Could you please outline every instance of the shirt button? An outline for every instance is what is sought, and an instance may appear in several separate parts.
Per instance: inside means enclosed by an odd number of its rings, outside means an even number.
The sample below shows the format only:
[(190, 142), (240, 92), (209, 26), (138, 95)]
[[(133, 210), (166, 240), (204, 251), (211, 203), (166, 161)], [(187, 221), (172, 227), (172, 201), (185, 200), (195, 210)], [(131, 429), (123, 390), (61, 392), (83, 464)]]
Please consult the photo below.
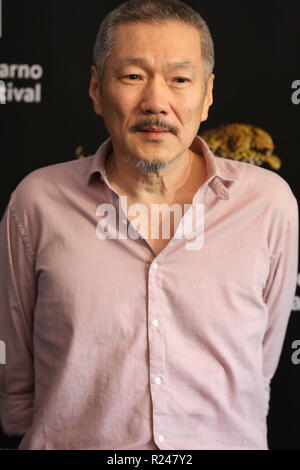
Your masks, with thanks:
[(161, 378), (160, 377), (156, 377), (154, 381), (155, 381), (156, 384), (161, 384)]
[(158, 267), (158, 264), (154, 262), (152, 265), (153, 269), (155, 269), (155, 271)]
[(152, 322), (154, 326), (158, 327), (157, 326), (159, 325), (159, 321), (156, 319), (154, 320), (152, 321), (154, 322)]
[(163, 435), (159, 435), (158, 440), (161, 442), (165, 441), (164, 440), (164, 436)]

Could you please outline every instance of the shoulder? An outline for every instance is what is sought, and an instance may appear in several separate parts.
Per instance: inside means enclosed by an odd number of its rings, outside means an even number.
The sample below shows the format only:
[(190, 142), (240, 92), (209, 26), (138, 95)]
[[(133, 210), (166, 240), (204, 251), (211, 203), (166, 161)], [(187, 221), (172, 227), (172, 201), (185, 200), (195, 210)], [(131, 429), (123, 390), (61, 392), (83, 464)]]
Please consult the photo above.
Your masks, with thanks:
[(83, 178), (87, 177), (90, 166), (94, 155), (80, 159), (54, 164), (39, 168), (29, 173), (22, 179), (11, 194), (11, 202), (18, 211), (22, 212), (27, 208), (37, 206), (48, 198), (54, 198), (59, 194), (61, 189), (74, 186)]
[(215, 156), (220, 166), (224, 169), (237, 178), (237, 185), (242, 192), (255, 200), (259, 203), (264, 204), (271, 208), (272, 207), (285, 214), (289, 214), (290, 213), (294, 215), (298, 208), (297, 200), (288, 182), (281, 176), (277, 173), (273, 171), (250, 163), (233, 160)]

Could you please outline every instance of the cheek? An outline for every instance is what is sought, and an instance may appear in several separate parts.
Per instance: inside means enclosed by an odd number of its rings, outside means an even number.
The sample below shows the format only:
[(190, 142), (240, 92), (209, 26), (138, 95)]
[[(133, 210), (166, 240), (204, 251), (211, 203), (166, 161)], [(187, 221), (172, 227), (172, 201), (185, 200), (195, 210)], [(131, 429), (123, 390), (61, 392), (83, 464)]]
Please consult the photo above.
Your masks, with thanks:
[[(182, 109), (182, 113), (181, 115), (184, 122), (193, 127), (197, 127), (198, 126), (201, 119), (203, 103), (202, 102), (194, 103), (196, 102), (192, 103), (188, 106), (187, 105)], [(193, 132), (193, 128), (191, 128), (191, 132)]]
[(119, 118), (123, 120), (127, 120), (133, 112), (134, 106), (134, 102), (130, 98), (130, 96), (125, 96), (124, 98), (124, 93), (120, 93), (117, 86), (115, 89), (110, 91), (106, 105), (110, 113)]
[(183, 100), (179, 103), (178, 102), (178, 107), (180, 114), (185, 122), (189, 122), (197, 120), (201, 116), (201, 112), (203, 107), (203, 102), (204, 100), (202, 95), (197, 97), (195, 92), (187, 101), (187, 99)]
[(106, 117), (106, 120), (110, 122), (118, 120), (118, 121), (122, 121), (127, 118), (126, 117), (127, 113), (128, 115), (129, 105), (125, 102), (121, 102), (121, 100), (119, 100), (117, 96), (108, 96), (110, 97), (106, 97), (103, 101), (103, 112)]

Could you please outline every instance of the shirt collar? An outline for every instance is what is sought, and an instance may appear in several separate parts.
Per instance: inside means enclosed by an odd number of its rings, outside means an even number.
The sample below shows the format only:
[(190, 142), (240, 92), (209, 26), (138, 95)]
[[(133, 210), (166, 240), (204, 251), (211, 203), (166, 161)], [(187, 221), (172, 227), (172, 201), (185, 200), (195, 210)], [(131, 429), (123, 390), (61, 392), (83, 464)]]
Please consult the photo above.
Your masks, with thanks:
[[(231, 186), (234, 181), (239, 180), (239, 174), (242, 169), (241, 166), (232, 165), (233, 162), (225, 158), (219, 157), (213, 154), (204, 140), (198, 135), (196, 135), (190, 147), (194, 152), (202, 154), (205, 158), (207, 170), (207, 178), (204, 184), (210, 187), (217, 195), (220, 199), (229, 199), (229, 191)], [(88, 172), (88, 182), (90, 182), (93, 177), (98, 174), (102, 181), (109, 185), (107, 178), (105, 167), (105, 161), (108, 154), (112, 148), (112, 139), (110, 137), (102, 143), (91, 159), (91, 163)]]

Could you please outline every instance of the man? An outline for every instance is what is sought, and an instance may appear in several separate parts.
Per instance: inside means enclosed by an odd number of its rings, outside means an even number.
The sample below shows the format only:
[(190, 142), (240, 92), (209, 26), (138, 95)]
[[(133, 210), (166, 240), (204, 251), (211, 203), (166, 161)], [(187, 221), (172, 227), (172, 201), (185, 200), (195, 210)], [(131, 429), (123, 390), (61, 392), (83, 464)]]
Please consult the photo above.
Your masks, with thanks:
[[(266, 424), (270, 381), (277, 368), (296, 286), (298, 251), (298, 205), (289, 185), (275, 173), (249, 164), (215, 157), (197, 134), (200, 123), (206, 119), (212, 100), (213, 78), (213, 45), (207, 26), (198, 13), (179, 1), (132, 1), (121, 5), (104, 19), (96, 41), (89, 93), (96, 113), (102, 116), (110, 135), (94, 155), (83, 159), (40, 168), (25, 177), (12, 194), (1, 224), (1, 304), (0, 331), (7, 348), (7, 362), (0, 367), (1, 426), (7, 435), (24, 435), (19, 449), (268, 449)], [(181, 217), (170, 217), (172, 212), (156, 215), (157, 204), (182, 209)]]

